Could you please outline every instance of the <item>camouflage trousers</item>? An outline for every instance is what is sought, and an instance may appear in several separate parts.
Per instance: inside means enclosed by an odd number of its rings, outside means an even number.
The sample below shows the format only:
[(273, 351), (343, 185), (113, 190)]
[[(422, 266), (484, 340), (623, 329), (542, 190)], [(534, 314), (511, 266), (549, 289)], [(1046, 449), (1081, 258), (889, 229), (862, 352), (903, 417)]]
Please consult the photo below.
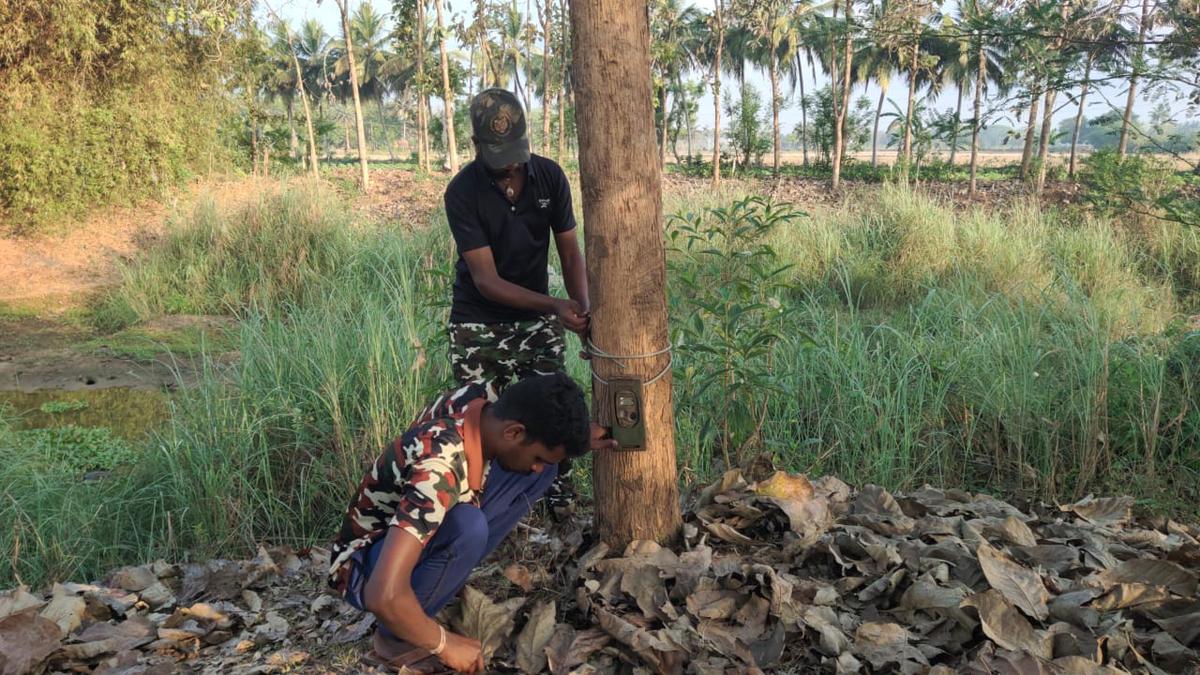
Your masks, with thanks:
[[(485, 324), (481, 323), (453, 323), (449, 324), (450, 360), (452, 375), (461, 384), (490, 382), (498, 393), (513, 383), (527, 377), (565, 371), (565, 345), (564, 330), (557, 317), (548, 315), (534, 320), (506, 323)], [(570, 508), (574, 501), (575, 490), (571, 473), (571, 460), (559, 464), (557, 478), (545, 495), (551, 509)]]

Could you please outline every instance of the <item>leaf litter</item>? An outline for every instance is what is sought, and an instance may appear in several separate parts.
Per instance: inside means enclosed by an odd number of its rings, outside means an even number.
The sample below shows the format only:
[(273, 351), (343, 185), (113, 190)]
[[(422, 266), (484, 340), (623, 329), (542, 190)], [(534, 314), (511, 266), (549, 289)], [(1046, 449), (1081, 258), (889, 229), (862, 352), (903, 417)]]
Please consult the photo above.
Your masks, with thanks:
[[(869, 484), (857, 490), (830, 476), (814, 480), (778, 471), (756, 482), (734, 469), (697, 494), (686, 514), (682, 537), (671, 548), (638, 540), (616, 555), (602, 543), (588, 544), (586, 519), (518, 530), (494, 559), (477, 570), (461, 597), (438, 618), (483, 642), (491, 672), (597, 675), (612, 673), (684, 673), (702, 675), (767, 672), (992, 673), (1059, 673), (1188, 672), (1200, 667), (1200, 529), (1161, 518), (1135, 519), (1129, 498), (1086, 498), (1071, 505), (1034, 505), (1026, 512), (991, 496), (929, 487), (899, 495)], [(32, 672), (168, 673), (381, 672), (363, 661), (374, 620), (323, 591), (328, 551), (261, 547), (252, 560), (121, 567), (96, 584), (62, 583), (40, 594), (21, 587), (0, 594), (0, 674)]]

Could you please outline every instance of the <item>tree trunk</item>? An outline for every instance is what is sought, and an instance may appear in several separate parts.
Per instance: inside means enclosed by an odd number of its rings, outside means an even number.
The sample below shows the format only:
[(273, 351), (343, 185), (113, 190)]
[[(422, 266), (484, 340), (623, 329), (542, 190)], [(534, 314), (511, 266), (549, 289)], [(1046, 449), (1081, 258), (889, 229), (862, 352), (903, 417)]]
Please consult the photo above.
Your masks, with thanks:
[(1042, 125), (1039, 141), (1038, 154), (1038, 161), (1036, 187), (1036, 193), (1040, 194), (1043, 188), (1047, 171), (1048, 153), (1050, 137), (1052, 129), (1052, 118), (1056, 96), (1056, 92), (1052, 87), (1048, 87), (1045, 96)]
[[(692, 162), (692, 143), (693, 127), (692, 120), (690, 116), (690, 103), (685, 92), (684, 99), (684, 117), (687, 134), (686, 143), (688, 164)], [(680, 81), (680, 91), (684, 91), (682, 83)]]
[(451, 174), (457, 174), (459, 169), (454, 122), (454, 95), (450, 85), (448, 57), (445, 35), (442, 0), (434, 0), (438, 30), (444, 107), (444, 123), (446, 139), (446, 153)]
[(832, 172), (831, 188), (836, 191), (840, 184), (840, 178), (842, 163), (846, 145), (845, 126), (850, 101), (853, 54), (853, 36), (851, 22), (853, 18), (852, 9), (852, 0), (845, 0), (845, 20), (847, 28), (845, 41), (841, 99), (841, 104), (837, 109), (835, 135), (835, 145)]
[(1020, 178), (1023, 180), (1027, 179), (1033, 158), (1033, 143), (1035, 138), (1041, 92), (1037, 91), (1032, 91), (1029, 113), (1020, 169)]
[(542, 19), (543, 35), (543, 55), (542, 72), (543, 94), (542, 99), (543, 107), (542, 112), (543, 154), (549, 155), (551, 151), (551, 132), (550, 81), (549, 77), (550, 69), (550, 3), (554, 0), (544, 0), (544, 7), (542, 2), (538, 2), (538, 9)]
[(877, 154), (878, 126), (886, 94), (887, 84), (886, 80), (880, 80), (881, 92), (874, 117), (872, 135), (872, 153), (871, 164), (872, 168), (877, 168)]
[(341, 14), (344, 41), (349, 63), (349, 70), (353, 101), (360, 170), (360, 187), (365, 192), (369, 186), (368, 161), (368, 150), (366, 142), (365, 129), (359, 90), (356, 59), (353, 46), (349, 20), (349, 0), (336, 0)]
[(957, 104), (955, 118), (955, 126), (952, 138), (949, 159), (949, 163), (952, 167), (955, 163), (959, 133), (959, 128), (961, 124), (961, 115), (965, 85), (965, 79), (957, 82), (958, 90)]
[(661, 142), (659, 146), (659, 163), (660, 167), (665, 166), (666, 153), (666, 149), (668, 142), (667, 134), (668, 130), (668, 92), (665, 83), (659, 90), (659, 104), (662, 115), (660, 132)]
[(910, 164), (912, 160), (912, 121), (915, 105), (916, 80), (919, 52), (919, 44), (915, 39), (912, 47), (911, 62), (909, 76), (909, 84), (905, 122), (904, 126), (903, 149), (902, 155), (905, 165)]
[(566, 0), (561, 0), (560, 7), (561, 22), (560, 65), (560, 85), (557, 91), (558, 117), (558, 161), (561, 163), (566, 161), (566, 127), (564, 90), (567, 86), (567, 62), (569, 33)]
[(977, 188), (977, 177), (979, 142), (979, 138), (982, 125), (982, 97), (986, 81), (986, 57), (982, 34), (980, 34), (977, 58), (978, 58), (978, 66), (976, 83), (974, 95), (974, 116), (972, 134), (970, 165), (969, 195), (975, 196)]
[(772, 94), (772, 113), (773, 135), (772, 141), (773, 149), (773, 175), (778, 177), (780, 172), (781, 146), (781, 136), (779, 119), (780, 103), (778, 68), (778, 60), (774, 45), (772, 45), (769, 60), (769, 71)]
[(377, 99), (381, 127), (380, 130), (380, 135), (387, 149), (390, 160), (395, 160), (393, 145), (388, 132), (383, 97), (381, 93)]
[[(526, 26), (523, 22), (522, 27), (524, 34), (524, 52), (525, 56), (526, 88), (525, 113), (527, 117), (532, 112), (531, 103), (533, 96), (532, 88), (535, 84), (531, 66), (530, 56), (532, 52), (532, 28)], [(540, 147), (532, 126), (528, 124), (527, 129), (532, 152), (540, 152)], [(526, 0), (525, 16), (532, 20), (531, 0)]]
[(796, 69), (800, 93), (801, 131), (802, 161), (806, 168), (809, 164), (809, 160), (807, 143), (808, 139), (807, 134), (807, 105), (806, 101), (802, 58), (799, 50), (797, 50), (796, 57)]
[(716, 55), (714, 63), (714, 77), (713, 86), (714, 98), (713, 159), (712, 187), (715, 189), (720, 187), (720, 153), (721, 123), (721, 69), (723, 53), (724, 28), (723, 23), (723, 0), (716, 0)]
[(1152, 0), (1143, 0), (1138, 36), (1138, 44), (1133, 62), (1133, 66), (1130, 76), (1126, 105), (1123, 116), (1118, 146), (1118, 154), (1123, 159), (1127, 154), (1129, 130), (1132, 120), (1133, 109), (1136, 99), (1136, 90), (1145, 50), (1144, 44), (1149, 22), (1149, 17)]
[(1070, 178), (1074, 179), (1076, 169), (1077, 147), (1083, 121), (1086, 99), (1090, 82), (1090, 75), (1094, 61), (1094, 53), (1089, 52), (1086, 63), (1077, 112), (1072, 135), (1068, 174)]
[[(637, 0), (574, 0), (571, 5), (578, 104), (579, 151), (589, 282), (593, 305), (592, 338), (601, 349), (614, 354), (647, 354), (669, 345), (661, 193), (661, 169), (655, 165), (648, 18), (645, 3)], [(604, 358), (592, 363), (601, 378), (637, 378), (646, 382), (663, 372), (662, 377), (643, 387), (645, 446), (643, 451), (598, 453), (594, 459), (595, 524), (598, 535), (613, 551), (622, 551), (629, 542), (640, 539), (664, 542), (675, 538), (681, 525), (674, 440), (670, 359), (666, 355), (625, 361), (625, 369)], [(593, 398), (600, 420), (612, 418), (608, 387), (596, 379)]]
[(417, 55), (417, 109), (418, 141), (417, 146), (419, 170), (426, 172), (430, 170), (429, 162), (428, 133), (428, 120), (425, 107), (425, 31), (426, 23), (425, 12), (426, 0), (417, 0), (417, 32), (418, 36)]
[(484, 0), (476, 0), (476, 25), (479, 37), (480, 47), (484, 62), (484, 76), (481, 82), (481, 89), (489, 88), (487, 74), (490, 70), (493, 83), (498, 86), (501, 78), (501, 67), (495, 63), (492, 57), (487, 35), (486, 14)]
[(289, 156), (294, 160), (297, 156), (299, 141), (294, 122), (294, 95), (287, 98), (286, 111), (289, 129)]
[(288, 41), (297, 78), (298, 87), (303, 109), (308, 137), (309, 161), (309, 168), (314, 179), (319, 179), (319, 167), (318, 154), (311, 110), (307, 94), (304, 86), (301, 68), (293, 46), (289, 27), (287, 33)]

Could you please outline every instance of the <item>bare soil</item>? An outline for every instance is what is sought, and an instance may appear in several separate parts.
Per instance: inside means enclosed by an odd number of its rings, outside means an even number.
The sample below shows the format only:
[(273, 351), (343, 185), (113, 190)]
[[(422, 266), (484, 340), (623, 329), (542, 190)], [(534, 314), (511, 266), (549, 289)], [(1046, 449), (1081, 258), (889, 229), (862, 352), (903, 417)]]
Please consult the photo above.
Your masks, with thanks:
[[(120, 280), (120, 265), (157, 240), (173, 214), (185, 214), (203, 200), (211, 200), (224, 208), (235, 208), (260, 198), (265, 192), (279, 189), (277, 178), (242, 178), (201, 180), (161, 201), (149, 201), (133, 206), (102, 208), (84, 219), (54, 227), (31, 236), (0, 238), (0, 391), (31, 391), (54, 389), (72, 391), (118, 387), (140, 389), (172, 388), (195, 380), (196, 364), (164, 353), (152, 359), (137, 359), (106, 349), (100, 335), (81, 318), (93, 298)], [(399, 221), (411, 229), (426, 221), (430, 211), (440, 205), (441, 178), (419, 179), (409, 171), (375, 171), (371, 191), (354, 196), (354, 208), (365, 216)], [(143, 328), (150, 333), (168, 334), (191, 328), (211, 329), (226, 320), (212, 317), (164, 317)], [(438, 181), (436, 186), (422, 187), (420, 181)]]

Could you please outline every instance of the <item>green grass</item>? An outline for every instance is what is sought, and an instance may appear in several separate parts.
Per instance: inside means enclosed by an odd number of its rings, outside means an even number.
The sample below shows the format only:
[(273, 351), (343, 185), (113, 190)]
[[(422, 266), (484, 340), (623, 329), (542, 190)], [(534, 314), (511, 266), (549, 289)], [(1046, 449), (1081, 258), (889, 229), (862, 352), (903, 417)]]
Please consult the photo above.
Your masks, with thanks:
[[(779, 264), (789, 264), (782, 286), (765, 298), (753, 287), (735, 302), (762, 299), (777, 337), (758, 368), (770, 387), (700, 387), (715, 362), (694, 344), (680, 345), (674, 368), (678, 457), (684, 477), (711, 477), (721, 470), (723, 459), (768, 451), (789, 468), (901, 489), (931, 483), (1050, 499), (1070, 500), (1087, 492), (1132, 492), (1153, 509), (1195, 518), (1200, 470), (1200, 333), (1186, 316), (1196, 313), (1200, 247), (1188, 231), (1128, 226), (1016, 204), (1000, 213), (954, 211), (898, 187), (876, 186), (840, 205), (791, 220), (764, 236)], [(1, 522), (16, 524), (0, 541), (0, 555), (28, 582), (96, 576), (115, 563), (157, 556), (234, 554), (263, 541), (298, 544), (328, 540), (368, 460), (446, 380), (444, 327), (453, 253), (442, 217), (412, 235), (388, 224), (353, 223), (338, 196), (299, 183), (237, 213), (207, 207), (177, 220), (161, 247), (134, 262), (105, 305), (118, 324), (149, 319), (164, 312), (233, 313), (240, 321), (229, 339), (242, 358), (232, 370), (212, 364), (199, 385), (173, 398), (171, 418), (139, 449), (138, 462), (97, 483), (83, 484), (59, 470), (48, 471), (10, 429), (0, 436)], [(701, 260), (673, 253), (670, 292), (673, 336), (697, 313), (697, 299), (676, 276), (691, 270), (702, 282), (718, 273)], [(765, 415), (735, 448), (722, 447), (718, 414), (731, 399)], [(667, 197), (667, 208), (701, 211), (738, 197), (727, 192), (703, 197)], [(579, 378), (587, 371), (570, 349), (569, 370)], [(710, 316), (692, 340), (712, 339)], [(752, 333), (763, 326), (729, 322)], [(0, 587), (15, 576), (6, 568)]]
[(219, 354), (235, 347), (234, 337), (230, 332), (219, 327), (208, 327), (200, 325), (189, 325), (167, 328), (143, 325), (131, 325), (112, 334), (91, 338), (76, 347), (85, 351), (128, 358), (140, 361), (154, 361), (166, 355), (172, 357), (196, 357), (206, 353)]

